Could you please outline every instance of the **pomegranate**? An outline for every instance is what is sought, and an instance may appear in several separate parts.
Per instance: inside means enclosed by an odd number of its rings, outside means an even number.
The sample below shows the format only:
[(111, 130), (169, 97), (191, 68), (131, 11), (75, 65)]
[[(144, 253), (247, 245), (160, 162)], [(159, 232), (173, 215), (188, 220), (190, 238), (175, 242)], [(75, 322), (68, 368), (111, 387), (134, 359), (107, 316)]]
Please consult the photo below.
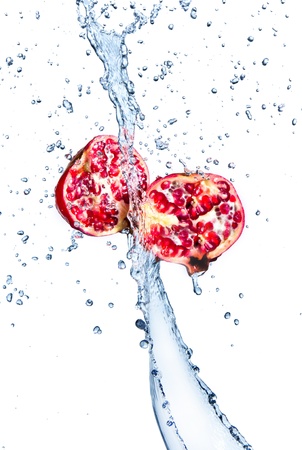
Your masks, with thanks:
[[(126, 181), (123, 176), (121, 168), (123, 156), (119, 146), (117, 137), (106, 135), (94, 137), (87, 145), (76, 154), (61, 177), (55, 189), (56, 206), (61, 215), (72, 227), (92, 236), (100, 236), (109, 235), (120, 231), (129, 225), (127, 215), (129, 208), (129, 196)], [(138, 184), (136, 188), (140, 199), (142, 196), (142, 192), (146, 191), (149, 181), (148, 169), (144, 161), (137, 151), (133, 149), (133, 159), (132, 163), (136, 169)]]
[(241, 234), (244, 226), (244, 211), (240, 200), (231, 182), (221, 176), (208, 173), (203, 175), (196, 174), (172, 174), (154, 181), (147, 190), (145, 199), (142, 205), (142, 219), (140, 223), (140, 233), (143, 245), (160, 259), (185, 265), (189, 274), (203, 272), (207, 270), (210, 262), (216, 259), (224, 252), (234, 244)]

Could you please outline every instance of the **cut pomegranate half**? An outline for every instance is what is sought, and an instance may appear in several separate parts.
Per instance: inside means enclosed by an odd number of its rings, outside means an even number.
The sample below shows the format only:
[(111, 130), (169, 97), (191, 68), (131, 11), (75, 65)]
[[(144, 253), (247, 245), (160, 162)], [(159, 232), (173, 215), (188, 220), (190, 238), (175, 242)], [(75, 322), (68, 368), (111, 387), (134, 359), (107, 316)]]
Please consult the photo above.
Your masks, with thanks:
[[(119, 146), (117, 137), (104, 135), (95, 137), (82, 149), (76, 154), (61, 177), (55, 189), (56, 206), (63, 217), (72, 227), (92, 236), (101, 236), (113, 234), (123, 229), (129, 225), (127, 215), (129, 208), (129, 198), (127, 185), (121, 170), (123, 156)], [(142, 192), (146, 191), (149, 181), (148, 169), (144, 161), (137, 151), (133, 149), (133, 164), (137, 172), (138, 185), (135, 187), (138, 195), (142, 198)]]
[(172, 174), (154, 181), (147, 190), (145, 200), (142, 205), (142, 219), (140, 223), (140, 233), (143, 245), (160, 259), (185, 265), (190, 275), (206, 271), (210, 262), (216, 259), (224, 252), (234, 244), (241, 234), (244, 226), (244, 211), (240, 200), (231, 182), (221, 176), (207, 173), (203, 175), (197, 174)]

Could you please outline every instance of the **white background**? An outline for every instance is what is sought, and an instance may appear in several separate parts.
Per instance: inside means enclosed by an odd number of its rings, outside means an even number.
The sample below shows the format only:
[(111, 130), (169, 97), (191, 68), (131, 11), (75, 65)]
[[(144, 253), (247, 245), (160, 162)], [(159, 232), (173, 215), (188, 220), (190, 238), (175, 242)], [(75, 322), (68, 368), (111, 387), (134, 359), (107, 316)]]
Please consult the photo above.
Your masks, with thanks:
[[(301, 352), (302, 302), (300, 289), (301, 215), (300, 159), (301, 127), (301, 66), (299, 60), (299, 2), (228, 0), (204, 1), (197, 5), (197, 20), (181, 9), (178, 1), (166, 1), (154, 25), (147, 25), (126, 40), (129, 50), (129, 76), (136, 86), (136, 98), (146, 118), (144, 130), (137, 130), (135, 146), (147, 160), (152, 177), (182, 171), (181, 159), (190, 168), (200, 167), (233, 179), (246, 210), (246, 228), (237, 244), (214, 263), (200, 281), (204, 293), (196, 297), (184, 267), (162, 263), (162, 276), (185, 342), (194, 349), (193, 362), (199, 366), (201, 377), (217, 395), (220, 408), (256, 450), (299, 448), (301, 432)], [(66, 153), (75, 153), (103, 127), (106, 134), (118, 134), (114, 110), (99, 82), (104, 70), (87, 41), (79, 36), (82, 31), (77, 22), (75, 2), (33, 0), (29, 2), (1, 0), (0, 16), (0, 287), (0, 447), (7, 450), (90, 449), (165, 449), (152, 412), (148, 379), (148, 353), (138, 346), (144, 334), (133, 325), (141, 313), (136, 309), (136, 286), (129, 273), (130, 263), (126, 258), (127, 244), (124, 235), (96, 239), (86, 237), (77, 240), (78, 248), (69, 253), (72, 231), (55, 210), (53, 192), (60, 175), (59, 168), (67, 165)], [(116, 1), (117, 10), (106, 23), (109, 31), (114, 25), (119, 33), (133, 18), (126, 2)], [(173, 62), (173, 67), (163, 80), (154, 81), (166, 59)], [(47, 153), (45, 148), (60, 139), (66, 148)], [(162, 151), (156, 149), (155, 140), (160, 134), (170, 147)], [(65, 98), (72, 102), (74, 111), (69, 115), (61, 103)], [(20, 229), (30, 237), (25, 245), (21, 240)], [(230, 80), (243, 74), (245, 78), (232, 86)], [(117, 266), (122, 258), (128, 267), (120, 271)], [(219, 165), (206, 162), (207, 158), (218, 159)], [(83, 85), (83, 95), (78, 97), (78, 84)], [(12, 275), (13, 284), (6, 284), (7, 275)], [(12, 303), (5, 300), (8, 293), (13, 293)], [(94, 301), (93, 307), (85, 306), (88, 298)], [(103, 334), (92, 333), (97, 324)], [(178, 120), (172, 126), (167, 123), (172, 117)], [(7, 56), (13, 59), (13, 65), (6, 64)], [(230, 319), (223, 318), (226, 311), (231, 313)], [(227, 168), (230, 162), (235, 163), (235, 169)], [(264, 58), (270, 59), (266, 67), (262, 63)], [(248, 108), (252, 114), (250, 121), (246, 114)], [(24, 305), (15, 304), (20, 297)]]

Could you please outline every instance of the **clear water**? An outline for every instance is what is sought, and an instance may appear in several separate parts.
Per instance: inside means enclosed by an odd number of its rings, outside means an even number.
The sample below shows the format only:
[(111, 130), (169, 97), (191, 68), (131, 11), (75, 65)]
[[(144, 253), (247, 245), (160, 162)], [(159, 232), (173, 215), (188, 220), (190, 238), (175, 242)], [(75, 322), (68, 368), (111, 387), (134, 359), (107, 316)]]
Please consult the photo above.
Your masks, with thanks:
[[(160, 265), (153, 256), (139, 246), (135, 230), (133, 236), (128, 236), (129, 248), (128, 256), (132, 262), (131, 275), (136, 280), (138, 288), (138, 307), (142, 311), (144, 319), (136, 322), (137, 327), (145, 331), (145, 338), (140, 344), (142, 348), (149, 347), (150, 369), (150, 389), (155, 416), (167, 449), (174, 450), (182, 449), (195, 450), (233, 450), (242, 448), (248, 450), (252, 449), (245, 439), (220, 410), (216, 402), (216, 396), (198, 375), (199, 369), (191, 361), (192, 352), (184, 342), (176, 323), (176, 319), (160, 276)], [(136, 126), (142, 127), (143, 116), (134, 96), (134, 85), (129, 79), (127, 71), (128, 64), (126, 38), (149, 21), (153, 24), (160, 12), (161, 4), (155, 5), (148, 15), (142, 13), (132, 4), (133, 20), (119, 35), (115, 30), (107, 31), (101, 23), (104, 14), (110, 14), (110, 6), (104, 7), (101, 11), (97, 11), (96, 2), (88, 0), (77, 1), (79, 23), (86, 31), (90, 44), (103, 63), (105, 71), (101, 81), (103, 88), (107, 90), (116, 111), (116, 116), (119, 126), (119, 142), (126, 158), (123, 169), (128, 181), (129, 191), (133, 206), (130, 218), (134, 227), (138, 219), (139, 209), (136, 193), (136, 175), (131, 166), (131, 155)], [(202, 291), (197, 282), (197, 278), (193, 278), (193, 286), (196, 294), (200, 295)], [(187, 11), (190, 6), (190, 1), (180, 1), (180, 7)], [(190, 16), (195, 19), (196, 7)], [(101, 333), (100, 329), (96, 327), (94, 333)]]

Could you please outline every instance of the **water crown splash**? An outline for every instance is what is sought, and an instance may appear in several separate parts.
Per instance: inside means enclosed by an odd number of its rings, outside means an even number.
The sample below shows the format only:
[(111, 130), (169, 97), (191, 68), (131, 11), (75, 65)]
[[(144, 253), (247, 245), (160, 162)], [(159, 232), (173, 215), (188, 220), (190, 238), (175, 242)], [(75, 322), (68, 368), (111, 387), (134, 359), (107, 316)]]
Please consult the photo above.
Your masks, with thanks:
[[(160, 277), (160, 266), (154, 255), (143, 249), (139, 242), (136, 225), (138, 221), (140, 208), (137, 193), (137, 179), (134, 167), (131, 163), (135, 125), (142, 127), (140, 120), (144, 119), (134, 96), (134, 85), (129, 79), (127, 71), (127, 47), (125, 41), (127, 35), (135, 32), (149, 21), (153, 23), (161, 8), (161, 4), (153, 6), (148, 18), (130, 5), (135, 19), (120, 35), (114, 31), (107, 32), (96, 17), (94, 8), (97, 2), (92, 0), (77, 0), (79, 22), (86, 31), (89, 42), (104, 65), (105, 72), (101, 80), (102, 87), (107, 90), (110, 98), (116, 110), (116, 115), (119, 127), (119, 143), (124, 156), (123, 165), (123, 172), (127, 182), (131, 206), (130, 219), (134, 235), (128, 235), (129, 249), (128, 255), (132, 261), (131, 275), (136, 280), (138, 287), (138, 300), (137, 305), (143, 314), (145, 323), (145, 333), (144, 346), (149, 346), (150, 372), (150, 389), (154, 413), (166, 447), (170, 450), (253, 450), (235, 426), (231, 425), (227, 418), (220, 410), (216, 402), (216, 396), (200, 378), (196, 367), (190, 360), (192, 352), (183, 341), (177, 325), (174, 313)], [(196, 294), (202, 294), (195, 278), (194, 283)], [(108, 5), (101, 10), (100, 17), (109, 9)]]

